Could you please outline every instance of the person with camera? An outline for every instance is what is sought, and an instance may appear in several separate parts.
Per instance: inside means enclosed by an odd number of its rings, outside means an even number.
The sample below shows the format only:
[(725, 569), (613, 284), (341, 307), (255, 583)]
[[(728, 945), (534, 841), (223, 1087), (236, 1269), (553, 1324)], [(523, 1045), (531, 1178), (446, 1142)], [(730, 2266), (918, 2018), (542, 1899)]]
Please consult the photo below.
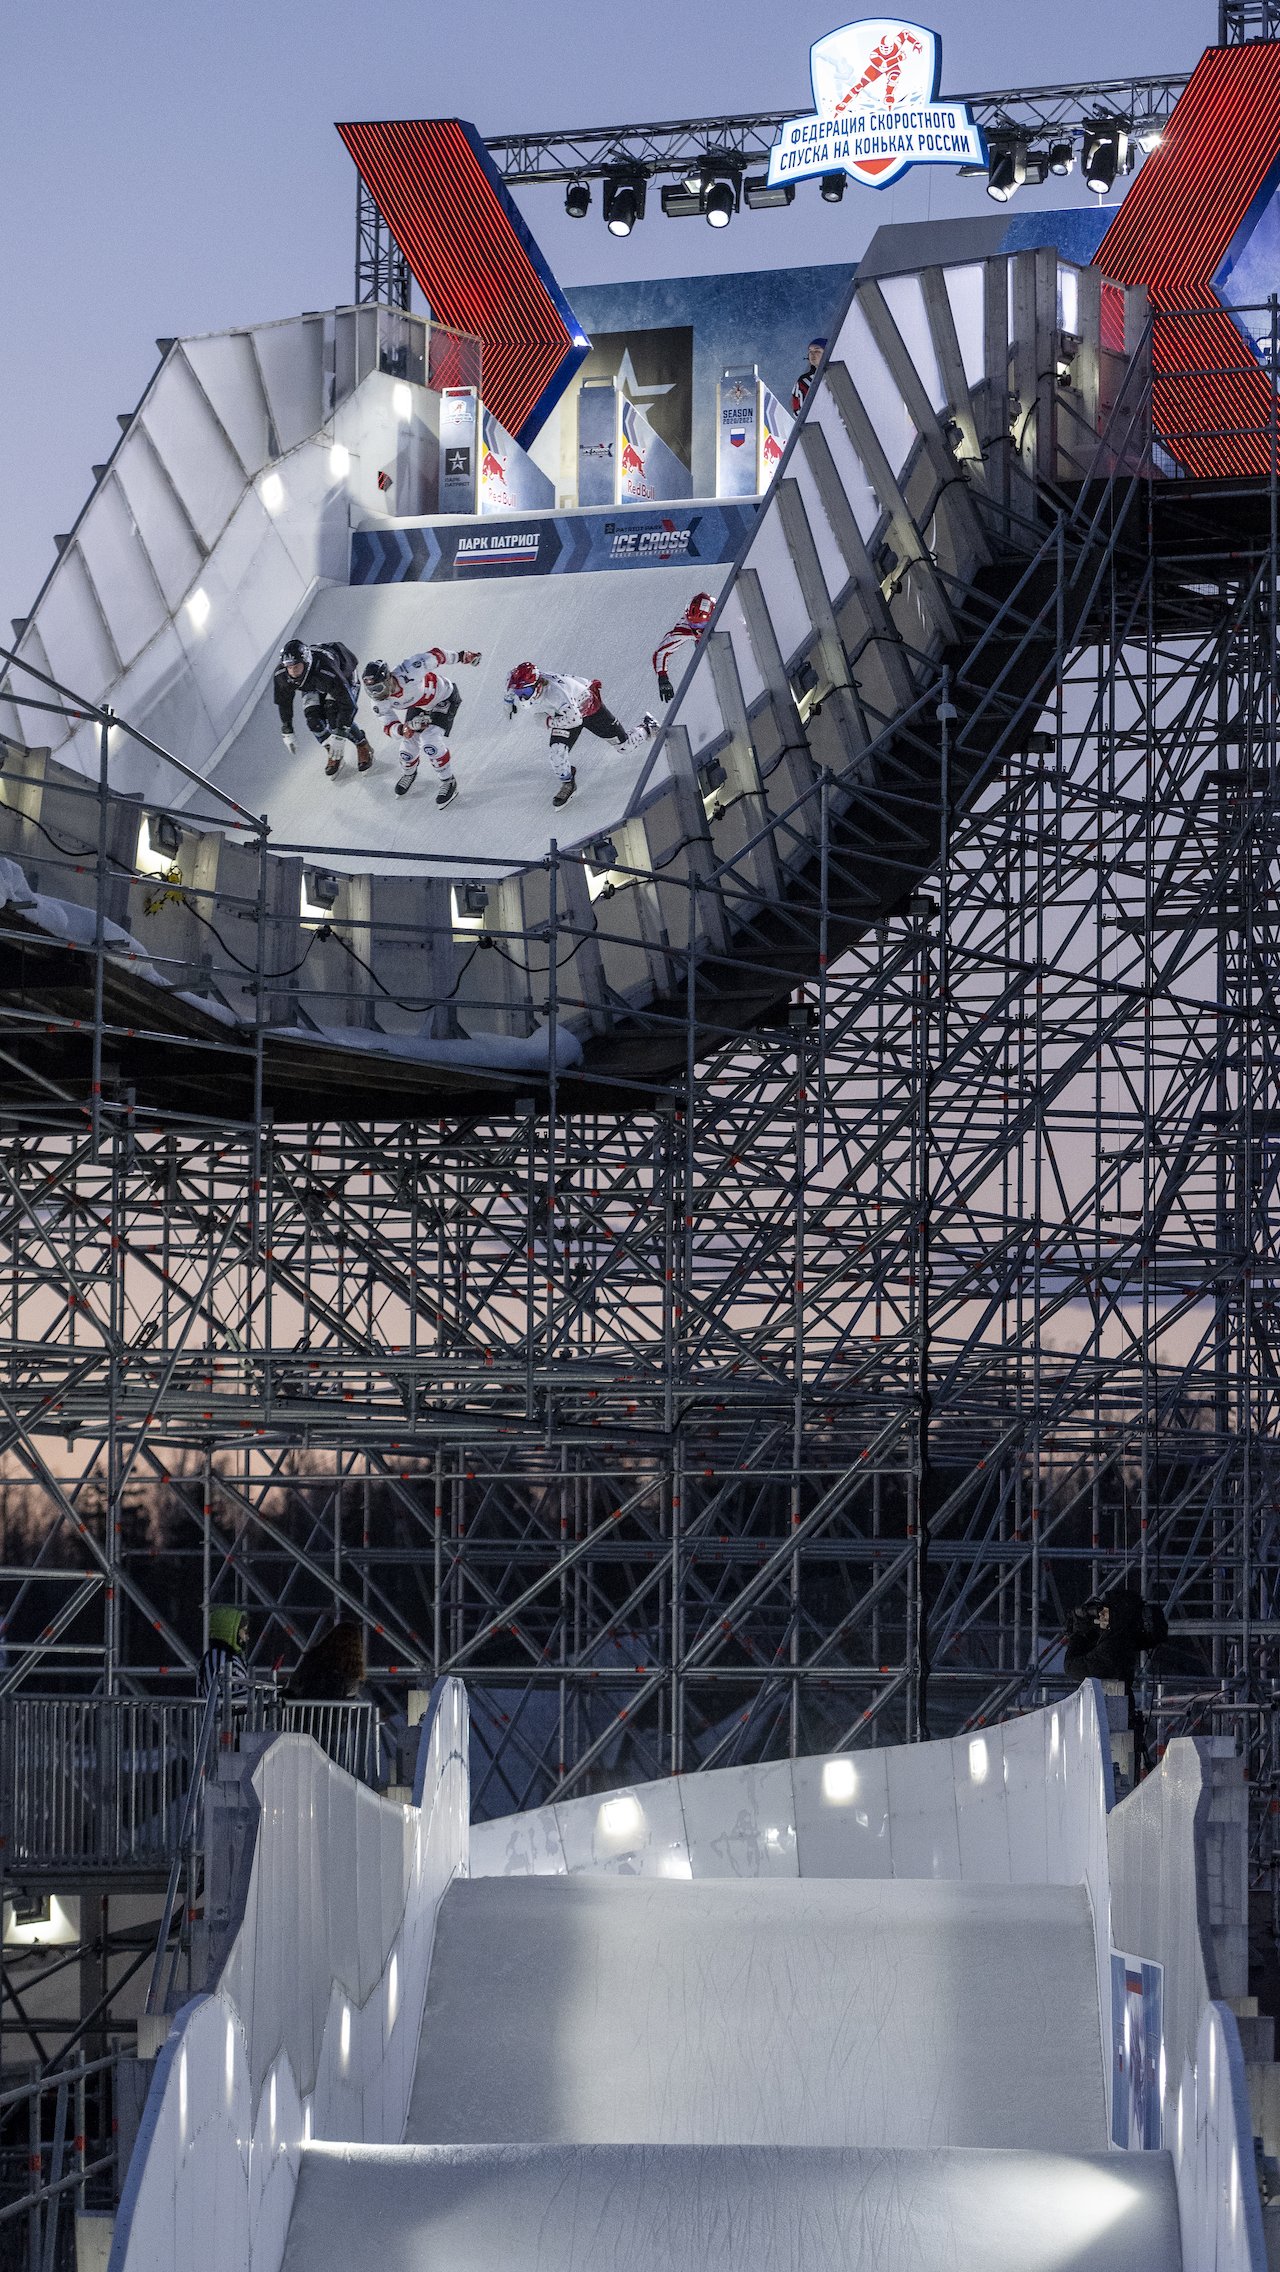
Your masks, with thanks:
[(1065, 1672), (1078, 1680), (1093, 1678), (1122, 1685), (1127, 1700), (1129, 1726), (1133, 1732), (1135, 1757), (1148, 1770), (1153, 1763), (1147, 1746), (1145, 1717), (1137, 1708), (1134, 1690), (1140, 1656), (1161, 1646), (1168, 1637), (1167, 1618), (1158, 1604), (1145, 1602), (1136, 1586), (1128, 1585), (1105, 1597), (1094, 1598), (1070, 1613), (1065, 1650)]

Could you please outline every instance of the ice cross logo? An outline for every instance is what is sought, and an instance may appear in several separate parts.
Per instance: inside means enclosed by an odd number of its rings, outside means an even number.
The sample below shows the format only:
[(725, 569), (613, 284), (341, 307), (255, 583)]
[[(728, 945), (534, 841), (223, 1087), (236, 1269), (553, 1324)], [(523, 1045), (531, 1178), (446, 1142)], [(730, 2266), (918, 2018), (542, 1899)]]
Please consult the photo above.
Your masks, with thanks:
[(942, 46), (935, 32), (898, 18), (871, 18), (841, 27), (814, 44), (809, 55), (815, 114), (785, 122), (770, 155), (768, 182), (777, 185), (839, 171), (869, 186), (885, 188), (915, 164), (986, 164), (982, 134), (964, 104), (937, 101)]

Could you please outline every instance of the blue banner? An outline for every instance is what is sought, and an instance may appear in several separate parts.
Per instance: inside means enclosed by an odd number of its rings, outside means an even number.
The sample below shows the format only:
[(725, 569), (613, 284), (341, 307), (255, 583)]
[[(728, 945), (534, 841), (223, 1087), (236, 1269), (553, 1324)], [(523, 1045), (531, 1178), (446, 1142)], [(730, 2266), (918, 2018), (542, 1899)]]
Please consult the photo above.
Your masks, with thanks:
[(544, 516), (530, 519), (353, 532), (351, 543), (350, 583), (356, 586), (409, 582), (481, 580), (490, 577), (562, 574), (697, 563), (718, 566), (734, 560), (756, 517), (756, 507), (725, 502), (696, 508), (592, 515)]
[(755, 366), (725, 372), (717, 389), (717, 493), (720, 498), (755, 496), (759, 486), (759, 404), (760, 384)]

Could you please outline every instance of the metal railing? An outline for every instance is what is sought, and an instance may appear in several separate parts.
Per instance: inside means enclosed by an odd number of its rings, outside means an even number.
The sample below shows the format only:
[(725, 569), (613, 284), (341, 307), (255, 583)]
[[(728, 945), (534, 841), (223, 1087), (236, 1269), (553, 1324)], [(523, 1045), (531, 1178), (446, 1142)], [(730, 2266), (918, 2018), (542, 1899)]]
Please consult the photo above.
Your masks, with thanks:
[[(204, 1700), (80, 1699), (16, 1696), (0, 1701), (0, 1863), (6, 1876), (80, 1868), (89, 1872), (168, 1871), (191, 1829), (187, 1806), (198, 1774)], [(286, 1702), (271, 1689), (253, 1688), (246, 1702), (219, 1714), (218, 1751), (234, 1750), (246, 1736), (293, 1732), (311, 1736), (336, 1765), (375, 1788), (382, 1782), (380, 1716), (372, 1703)]]
[(119, 2195), (118, 2136), (115, 2119), (115, 2085), (119, 2055), (115, 2051), (0, 2090), (0, 2272), (60, 2272), (74, 2261), (74, 2216), (90, 2210), (114, 2210)]

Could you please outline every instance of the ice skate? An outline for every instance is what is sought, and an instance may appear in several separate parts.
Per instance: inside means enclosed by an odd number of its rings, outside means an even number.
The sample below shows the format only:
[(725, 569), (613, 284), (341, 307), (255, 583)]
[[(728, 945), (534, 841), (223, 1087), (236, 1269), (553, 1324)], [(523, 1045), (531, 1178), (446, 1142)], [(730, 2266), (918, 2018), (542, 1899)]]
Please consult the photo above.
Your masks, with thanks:
[(395, 785), (395, 794), (399, 797), (405, 796), (411, 789), (417, 777), (417, 766), (410, 769), (403, 769), (400, 776)]
[(435, 801), (437, 808), (442, 808), (448, 805), (453, 800), (457, 793), (457, 782), (452, 777), (443, 783), (437, 794)]
[(358, 747), (357, 756), (357, 769), (359, 773), (364, 773), (371, 769), (373, 764), (373, 753), (372, 748), (367, 741)]
[(571, 768), (568, 776), (561, 783), (553, 799), (553, 805), (558, 808), (564, 806), (574, 794), (576, 787), (576, 768)]
[(341, 769), (343, 761), (343, 750), (328, 744), (329, 753), (325, 768), (326, 778), (335, 778)]

